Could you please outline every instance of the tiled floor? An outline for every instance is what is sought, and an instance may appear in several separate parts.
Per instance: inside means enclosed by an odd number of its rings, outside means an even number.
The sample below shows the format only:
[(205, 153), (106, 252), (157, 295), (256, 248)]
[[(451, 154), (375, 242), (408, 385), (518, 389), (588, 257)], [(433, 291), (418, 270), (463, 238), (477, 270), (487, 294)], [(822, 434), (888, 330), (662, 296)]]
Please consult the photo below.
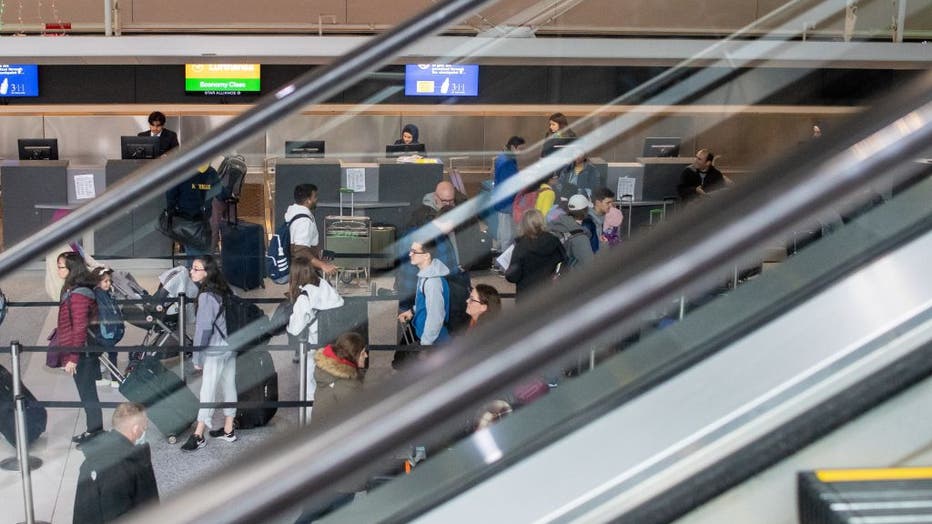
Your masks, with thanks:
[[(42, 467), (31, 473), (36, 519), (54, 523), (71, 523), (77, 474), (84, 455), (71, 444), (70, 437), (85, 428), (83, 411), (76, 409), (49, 409), (48, 431), (30, 448), (30, 453), (44, 461)], [(154, 467), (162, 498), (166, 497), (203, 478), (210, 476), (245, 450), (267, 443), (275, 434), (287, 432), (297, 427), (297, 409), (280, 409), (270, 425), (264, 428), (238, 432), (238, 442), (210, 441), (207, 447), (194, 453), (182, 453), (179, 449), (180, 443), (171, 446), (150, 423), (147, 439), (152, 446)], [(56, 308), (48, 307), (11, 308), (0, 330), (0, 343), (7, 348), (12, 340), (18, 340), (24, 345), (47, 345), (45, 338), (55, 324)], [(40, 400), (78, 400), (73, 380), (61, 371), (46, 368), (43, 353), (25, 353), (22, 367), (24, 382)], [(44, 289), (44, 273), (35, 264), (33, 269), (25, 269), (0, 280), (0, 287), (11, 301), (49, 301)], [(14, 523), (24, 521), (21, 480), (18, 472), (0, 471), (0, 500), (4, 501), (0, 521)], [(370, 303), (370, 344), (393, 344), (396, 302), (381, 301)], [(298, 397), (298, 366), (292, 363), (289, 352), (272, 352), (279, 378), (280, 400), (292, 400)], [(375, 353), (371, 358), (371, 368), (366, 382), (376, 382), (391, 374), (391, 353)], [(129, 269), (145, 288), (151, 291), (156, 289), (159, 269)], [(269, 283), (267, 288), (244, 293), (247, 297), (280, 297), (285, 287)], [(514, 288), (498, 276), (486, 274), (476, 277), (477, 281), (493, 284), (503, 292), (512, 292)], [(141, 329), (129, 326), (124, 341), (126, 345), (139, 344), (144, 334)], [(123, 401), (122, 397), (115, 389), (99, 388), (102, 401)], [(15, 455), (14, 447), (0, 438), (0, 460)], [(368, 287), (340, 288), (343, 294), (368, 293)], [(382, 277), (375, 280), (380, 287), (391, 287), (391, 278)], [(0, 364), (10, 368), (9, 354), (0, 356)], [(104, 410), (105, 426), (109, 427), (110, 410)], [(277, 337), (272, 344), (286, 344), (285, 337)], [(121, 367), (127, 358), (124, 352), (120, 357)], [(268, 305), (265, 310), (270, 313), (274, 306)], [(197, 392), (196, 382), (191, 387)]]

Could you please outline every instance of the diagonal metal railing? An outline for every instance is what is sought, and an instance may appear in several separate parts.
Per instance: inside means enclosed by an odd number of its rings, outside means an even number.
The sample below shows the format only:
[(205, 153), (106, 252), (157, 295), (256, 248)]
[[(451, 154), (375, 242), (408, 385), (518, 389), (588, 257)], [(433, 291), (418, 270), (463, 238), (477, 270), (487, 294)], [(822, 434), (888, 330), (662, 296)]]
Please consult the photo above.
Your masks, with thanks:
[(855, 196), (865, 185), (884, 179), (890, 181), (913, 175), (925, 168), (908, 160), (927, 149), (932, 133), (932, 73), (926, 73), (911, 86), (852, 120), (847, 136), (836, 136), (802, 149), (794, 166), (780, 164), (764, 169), (755, 179), (720, 196), (715, 207), (697, 206), (649, 235), (596, 261), (587, 271), (578, 272), (527, 301), (519, 309), (456, 341), (432, 358), (400, 374), (394, 382), (373, 390), (313, 439), (303, 430), (266, 443), (265, 452), (249, 455), (205, 483), (134, 517), (131, 522), (251, 522), (275, 515), (366, 469), (374, 458), (392, 452), (465, 409), (536, 370), (566, 356), (569, 348), (605, 342), (617, 336), (619, 329), (643, 311), (687, 289), (702, 285), (702, 276), (713, 275), (751, 249), (821, 212), (824, 208)]
[(218, 155), (282, 118), (308, 104), (323, 101), (352, 85), (372, 70), (387, 62), (411, 43), (462, 19), (492, 0), (450, 0), (437, 4), (390, 31), (378, 36), (332, 63), (305, 74), (257, 102), (252, 108), (217, 128), (213, 133), (203, 135), (179, 148), (178, 152), (151, 163), (107, 190), (103, 195), (59, 221), (49, 225), (0, 254), (0, 278), (26, 263), (39, 257), (51, 248), (130, 207), (141, 199), (163, 192), (186, 177), (205, 159)]

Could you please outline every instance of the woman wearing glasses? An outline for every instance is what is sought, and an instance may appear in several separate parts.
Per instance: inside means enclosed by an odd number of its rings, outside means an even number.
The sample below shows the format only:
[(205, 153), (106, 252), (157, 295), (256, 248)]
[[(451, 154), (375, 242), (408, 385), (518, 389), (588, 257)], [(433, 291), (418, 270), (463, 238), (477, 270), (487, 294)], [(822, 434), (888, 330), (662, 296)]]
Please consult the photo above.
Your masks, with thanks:
[[(84, 348), (87, 344), (88, 326), (97, 318), (97, 307), (93, 289), (96, 285), (96, 279), (88, 270), (81, 256), (74, 252), (63, 252), (57, 258), (57, 275), (65, 281), (61, 290), (60, 305), (58, 315), (55, 345), (66, 348)], [(96, 389), (96, 381), (99, 377), (99, 362), (96, 354), (77, 351), (63, 354), (64, 371), (73, 377), (80, 399), (84, 406), (87, 425), (86, 431), (73, 437), (72, 441), (79, 446), (103, 432), (102, 414)]]
[(501, 301), (499, 293), (495, 287), (485, 284), (477, 284), (470, 293), (467, 303), (466, 312), (470, 318), (469, 329), (471, 329), (478, 325), (480, 321), (484, 323), (497, 315), (501, 309)]
[[(209, 347), (204, 353), (202, 383), (199, 396), (202, 403), (218, 402), (237, 402), (237, 392), (235, 380), (236, 364), (236, 355), (228, 349), (226, 340), (227, 326), (223, 306), (224, 298), (233, 294), (220, 270), (216, 258), (204, 254), (193, 261), (190, 271), (192, 281), (197, 285), (199, 290), (196, 311), (194, 346), (199, 347)], [(203, 408), (198, 411), (196, 430), (180, 448), (184, 451), (195, 451), (206, 446), (205, 429), (210, 427), (214, 408)], [(209, 436), (231, 442), (237, 440), (233, 426), (236, 408), (223, 408), (224, 427), (209, 431)]]

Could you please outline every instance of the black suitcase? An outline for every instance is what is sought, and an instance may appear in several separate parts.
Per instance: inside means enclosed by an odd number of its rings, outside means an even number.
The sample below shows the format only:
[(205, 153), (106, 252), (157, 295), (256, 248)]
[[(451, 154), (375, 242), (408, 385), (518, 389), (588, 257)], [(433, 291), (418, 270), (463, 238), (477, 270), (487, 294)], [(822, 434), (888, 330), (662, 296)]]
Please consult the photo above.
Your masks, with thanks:
[(456, 232), (456, 236), (457, 248), (459, 253), (460, 265), (467, 271), (491, 269), (494, 259), (492, 251), (492, 241), (490, 235), (480, 229), (477, 222), (466, 227), (462, 230)]
[[(236, 368), (236, 382), (239, 402), (277, 402), (279, 397), (278, 392), (278, 376), (270, 353), (265, 350), (255, 349), (240, 354), (237, 359)], [(238, 408), (235, 420), (235, 426), (239, 429), (249, 429), (266, 425), (277, 412), (277, 408)]]
[[(13, 387), (12, 374), (4, 367), (0, 365), (0, 432), (6, 438), (8, 442), (15, 446), (16, 442), (16, 435), (14, 417)], [(25, 400), (25, 410), (27, 443), (31, 444), (45, 432), (47, 423), (47, 412), (45, 407), (36, 404), (37, 399), (24, 385), (22, 389)]]
[(244, 290), (249, 290), (264, 286), (264, 277), (265, 235), (264, 226), (236, 220), (231, 223), (221, 223), (221, 264), (222, 272), (228, 283)]
[[(195, 395), (176, 374), (164, 367), (156, 356), (148, 356), (142, 360), (137, 362), (124, 378), (114, 367), (107, 365), (111, 372), (121, 383), (119, 390), (128, 400), (142, 404), (147, 407), (147, 413), (150, 419), (168, 440), (173, 445), (178, 437), (196, 421), (200, 402)], [(106, 365), (109, 361), (104, 358), (99, 359)]]

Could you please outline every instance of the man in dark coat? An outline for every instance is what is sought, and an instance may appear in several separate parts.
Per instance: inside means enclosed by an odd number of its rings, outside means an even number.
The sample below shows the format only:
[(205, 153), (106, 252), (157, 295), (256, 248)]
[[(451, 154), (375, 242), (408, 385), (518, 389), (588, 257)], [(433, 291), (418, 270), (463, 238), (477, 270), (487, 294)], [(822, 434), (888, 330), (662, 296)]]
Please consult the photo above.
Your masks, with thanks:
[(73, 516), (73, 524), (95, 524), (111, 522), (148, 502), (159, 502), (158, 488), (151, 462), (151, 453), (149, 445), (143, 442), (148, 424), (144, 405), (134, 403), (122, 403), (115, 409), (112, 419), (113, 429), (84, 444), (81, 448), (85, 455), (85, 462), (80, 466)]
[(681, 175), (677, 193), (684, 202), (707, 196), (714, 191), (732, 185), (732, 181), (721, 173), (713, 164), (715, 156), (713, 152), (707, 149), (700, 149), (697, 153), (693, 163), (685, 168)]
[(138, 133), (138, 136), (154, 136), (159, 138), (159, 155), (163, 155), (175, 148), (179, 146), (178, 136), (175, 132), (164, 127), (166, 123), (166, 117), (161, 111), (154, 111), (148, 117), (148, 121), (150, 130)]

